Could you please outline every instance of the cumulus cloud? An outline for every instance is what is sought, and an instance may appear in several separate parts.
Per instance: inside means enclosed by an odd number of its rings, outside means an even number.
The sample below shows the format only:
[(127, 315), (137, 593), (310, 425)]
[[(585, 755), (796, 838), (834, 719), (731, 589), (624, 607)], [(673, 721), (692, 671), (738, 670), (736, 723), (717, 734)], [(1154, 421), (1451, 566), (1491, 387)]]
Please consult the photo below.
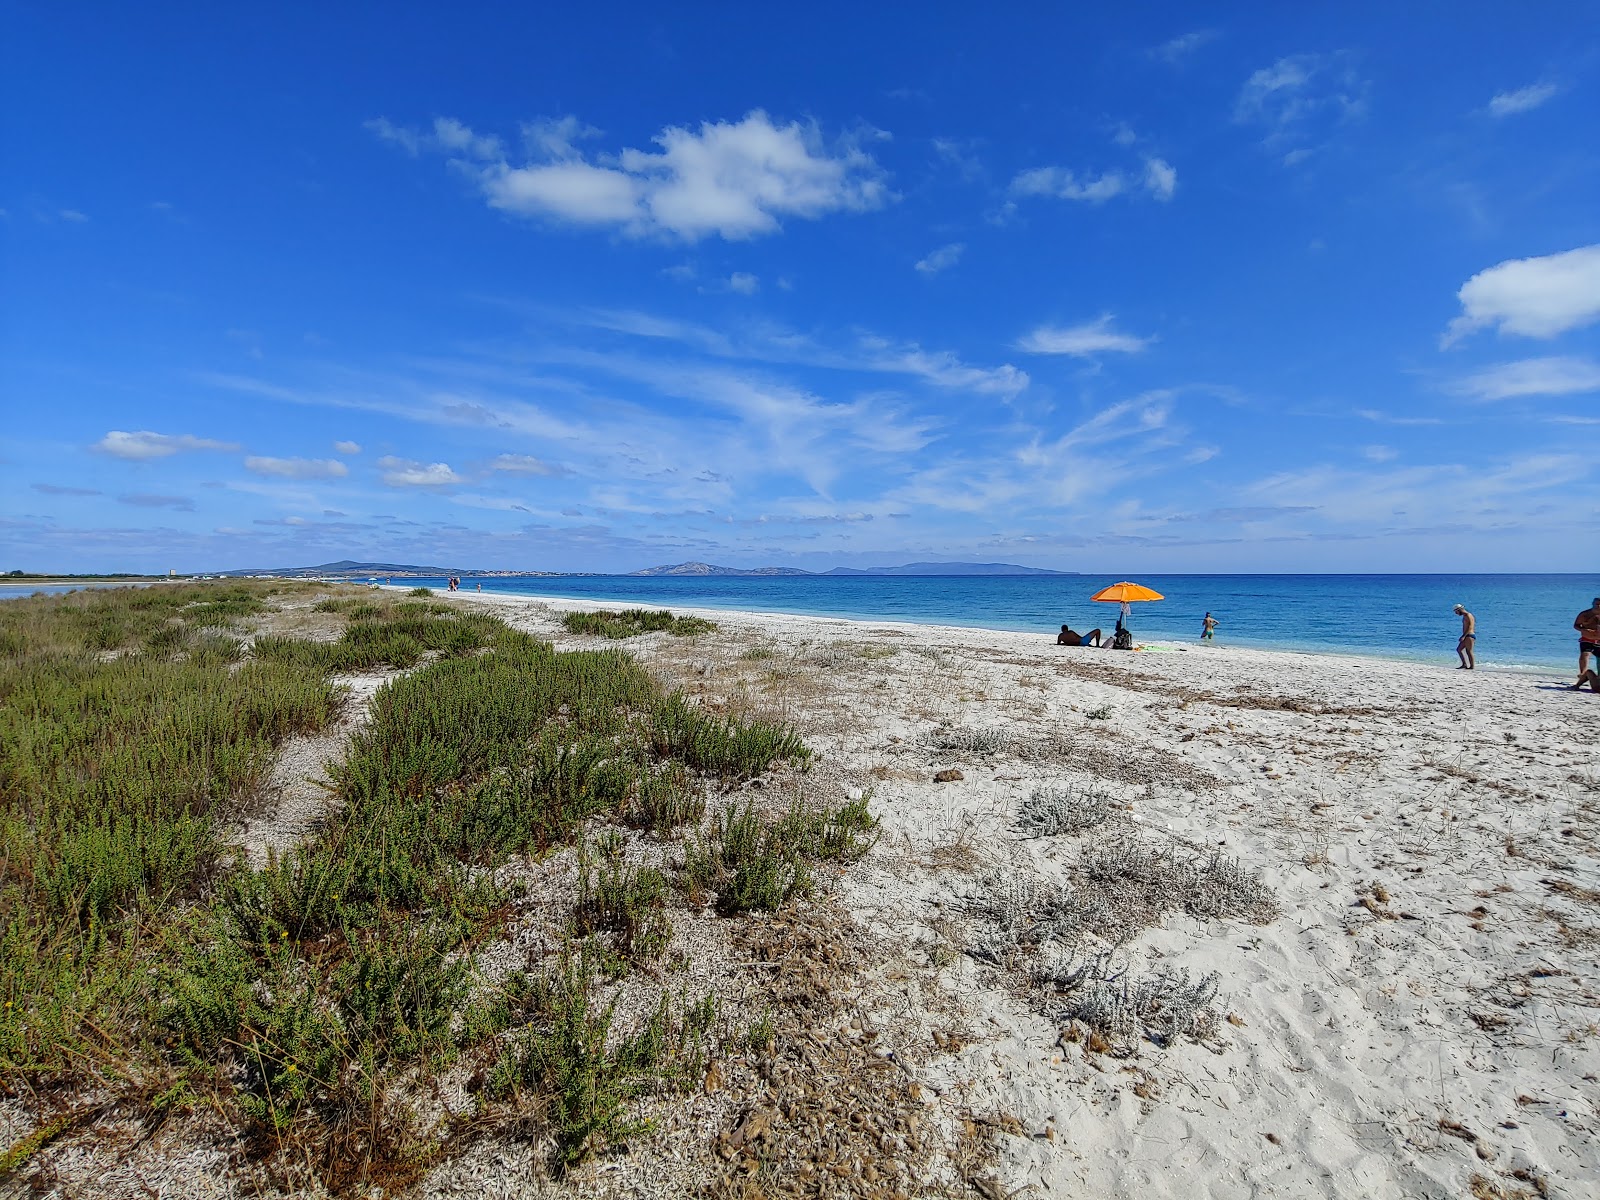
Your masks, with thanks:
[(1145, 349), (1154, 339), (1120, 332), (1113, 328), (1114, 317), (1110, 314), (1104, 314), (1097, 319), (1070, 327), (1040, 326), (1019, 340), (1017, 347), (1027, 353), (1090, 357), (1103, 353), (1136, 353)]
[(56, 485), (45, 483), (32, 483), (32, 489), (45, 495), (68, 496), (97, 496), (103, 494), (95, 489)]
[(1546, 82), (1527, 86), (1513, 91), (1497, 93), (1489, 102), (1488, 110), (1492, 116), (1501, 117), (1530, 111), (1539, 107), (1555, 96), (1559, 90), (1555, 84)]
[(382, 473), (382, 479), (385, 484), (396, 487), (446, 487), (465, 482), (447, 463), (428, 464), (392, 456), (384, 456), (376, 462)]
[(265, 476), (299, 480), (307, 480), (341, 478), (348, 475), (348, 468), (341, 461), (329, 459), (283, 458), (255, 456), (248, 456), (244, 461), (245, 468), (253, 473)]
[(568, 473), (565, 469), (549, 463), (530, 455), (506, 453), (498, 456), (488, 464), (490, 471), (521, 475), (540, 476), (556, 476)]
[(187, 497), (141, 493), (119, 495), (116, 499), (121, 503), (130, 506), (148, 508), (164, 508), (177, 511), (194, 512), (194, 502)]
[(760, 282), (756, 275), (744, 272), (733, 272), (726, 282), (727, 290), (744, 295), (753, 295), (759, 290)]
[(496, 138), (479, 136), (460, 122), (441, 117), (428, 132), (404, 129), (383, 118), (366, 123), (368, 130), (414, 155), (427, 151), (443, 153), (478, 185), (489, 205), (508, 213), (582, 226), (617, 228), (630, 237), (669, 236), (692, 242), (712, 235), (738, 241), (776, 232), (785, 217), (814, 219), (835, 211), (862, 211), (880, 207), (891, 198), (877, 163), (862, 147), (860, 137), (843, 137), (827, 144), (815, 123), (776, 124), (764, 111), (754, 110), (737, 122), (702, 122), (697, 130), (670, 125), (653, 139), (658, 150), (625, 149), (614, 155), (586, 153), (576, 142), (597, 135), (573, 116), (524, 126), (524, 153), (516, 163)]
[(950, 243), (934, 250), (915, 263), (915, 270), (927, 276), (935, 275), (953, 266), (958, 262), (965, 250), (965, 243)]
[(129, 432), (112, 430), (92, 447), (98, 452), (131, 461), (144, 461), (171, 456), (179, 452), (196, 451), (236, 451), (241, 448), (238, 444), (203, 438), (188, 434), (170, 435), (147, 431)]
[(1494, 325), (1500, 332), (1545, 339), (1600, 321), (1600, 243), (1548, 256), (1508, 260), (1472, 276), (1457, 293), (1464, 314), (1452, 321), (1442, 341), (1445, 347), (1478, 330)]
[(1600, 392), (1600, 364), (1590, 359), (1571, 357), (1541, 357), (1496, 365), (1457, 381), (1449, 389), (1456, 394), (1489, 401), (1516, 397), (1541, 395), (1558, 396)]
[(332, 445), (337, 453), (348, 455), (359, 455), (362, 451), (362, 447), (357, 443), (353, 441), (337, 441)]

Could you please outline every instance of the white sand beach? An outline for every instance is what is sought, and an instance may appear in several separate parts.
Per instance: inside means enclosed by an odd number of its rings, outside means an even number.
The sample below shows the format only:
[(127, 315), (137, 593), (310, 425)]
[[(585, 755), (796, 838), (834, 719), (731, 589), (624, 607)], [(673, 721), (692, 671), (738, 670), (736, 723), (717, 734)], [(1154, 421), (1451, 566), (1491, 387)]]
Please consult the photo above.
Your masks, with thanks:
[[(626, 645), (714, 708), (742, 689), (783, 711), (822, 755), (814, 784), (869, 796), (884, 833), (876, 849), (838, 881), (833, 894), (864, 931), (898, 945), (921, 978), (886, 984), (869, 1004), (936, 1119), (988, 1123), (996, 1132), (996, 1196), (1574, 1197), (1600, 1195), (1600, 695), (1562, 690), (1567, 676), (1455, 671), (1446, 652), (1435, 665), (1194, 645), (1133, 653), (1055, 647), (1052, 636), (708, 610), (721, 632), (701, 639), (640, 636)], [(1038, 933), (1065, 911), (1048, 897), (1092, 891), (1088, 863), (1111, 846), (1171, 865), (1233, 860), (1268, 889), (1277, 914), (1206, 918), (1204, 905), (1142, 894), (1152, 923), (1117, 942), (1091, 921), (1065, 940)], [(1214, 979), (1217, 995), (1191, 1024), (1204, 1038), (1105, 1040), (1062, 1014), (1073, 994), (1057, 981), (1087, 964), (1124, 984), (1166, 969)], [(563, 647), (599, 644), (560, 629), (562, 610), (621, 606), (461, 593)], [(1089, 822), (1077, 833), (1044, 834), (1018, 820), (1019, 805), (1054, 805)], [(932, 989), (964, 1031), (911, 1053)]]

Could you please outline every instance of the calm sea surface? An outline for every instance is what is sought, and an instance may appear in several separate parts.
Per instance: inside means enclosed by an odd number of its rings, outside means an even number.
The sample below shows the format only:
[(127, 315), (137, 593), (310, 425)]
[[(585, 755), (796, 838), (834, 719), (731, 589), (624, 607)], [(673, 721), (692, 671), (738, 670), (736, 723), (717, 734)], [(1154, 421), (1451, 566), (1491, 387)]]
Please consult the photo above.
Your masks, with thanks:
[[(1526, 668), (1575, 667), (1577, 638), (1571, 622), (1600, 592), (1600, 574), (1494, 575), (1146, 575), (1135, 580), (1164, 594), (1165, 601), (1133, 605), (1130, 625), (1138, 637), (1160, 641), (1197, 641), (1204, 612), (1210, 610), (1220, 621), (1217, 644), (1315, 651), (1336, 651), (1455, 664), (1454, 648), (1460, 625), (1451, 605), (1461, 602), (1478, 617), (1478, 661), (1485, 666)], [(1076, 630), (1114, 627), (1118, 606), (1089, 602), (1091, 594), (1117, 579), (1091, 576), (939, 577), (669, 577), (587, 576), (466, 578), (464, 589), (570, 597), (651, 605), (755, 610), (1053, 633), (1065, 621)], [(444, 579), (407, 581), (443, 588)]]
[[(1364, 654), (1453, 664), (1458, 622), (1450, 607), (1460, 601), (1477, 615), (1479, 664), (1524, 669), (1573, 668), (1577, 659), (1573, 617), (1600, 593), (1600, 574), (1493, 575), (1147, 575), (1136, 580), (1166, 595), (1164, 601), (1134, 605), (1130, 625), (1138, 637), (1158, 641), (1197, 641), (1203, 614), (1209, 609), (1220, 621), (1217, 644)], [(466, 579), (465, 589), (506, 593), (573, 597), (633, 604), (753, 610), (1029, 631), (1051, 636), (1063, 621), (1077, 630), (1114, 627), (1118, 606), (1091, 603), (1088, 596), (1115, 579), (1095, 576), (937, 577), (759, 577), (516, 576)], [(68, 588), (3, 585), (0, 599)], [(444, 588), (444, 578), (401, 581)]]

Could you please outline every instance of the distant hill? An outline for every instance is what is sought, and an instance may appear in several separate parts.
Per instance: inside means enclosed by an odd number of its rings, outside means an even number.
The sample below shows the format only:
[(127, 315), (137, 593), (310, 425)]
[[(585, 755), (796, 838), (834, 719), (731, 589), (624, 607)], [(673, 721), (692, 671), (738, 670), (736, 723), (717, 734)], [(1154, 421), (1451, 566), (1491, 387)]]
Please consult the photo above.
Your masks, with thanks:
[(904, 565), (863, 569), (836, 567), (822, 574), (833, 576), (847, 575), (894, 576), (1004, 576), (1027, 575), (1060, 575), (1073, 573), (1001, 563), (933, 562), (919, 562)]
[(785, 576), (808, 575), (813, 573), (793, 568), (769, 567), (750, 569), (739, 569), (698, 562), (687, 562), (678, 564), (658, 566), (629, 573), (634, 576)]
[(752, 569), (731, 568), (699, 562), (687, 562), (650, 568), (630, 573), (635, 576), (807, 576), (817, 574), (832, 576), (967, 576), (1057, 575), (1069, 573), (1009, 564), (950, 562), (924, 562), (895, 566), (864, 569), (841, 567), (818, 573), (793, 568), (767, 567)]

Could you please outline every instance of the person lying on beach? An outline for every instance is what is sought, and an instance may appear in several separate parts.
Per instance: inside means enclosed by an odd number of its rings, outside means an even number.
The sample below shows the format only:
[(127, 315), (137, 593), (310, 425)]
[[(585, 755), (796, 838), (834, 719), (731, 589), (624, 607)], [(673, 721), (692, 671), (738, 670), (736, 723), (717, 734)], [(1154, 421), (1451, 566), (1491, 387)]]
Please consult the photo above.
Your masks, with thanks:
[(1101, 630), (1097, 628), (1086, 633), (1081, 634), (1071, 630), (1068, 625), (1063, 624), (1057, 639), (1056, 645), (1100, 647), (1101, 643)]
[(1475, 669), (1475, 616), (1460, 604), (1455, 604), (1452, 612), (1461, 617), (1462, 623), (1461, 632), (1456, 649), (1460, 662), (1458, 669)]

